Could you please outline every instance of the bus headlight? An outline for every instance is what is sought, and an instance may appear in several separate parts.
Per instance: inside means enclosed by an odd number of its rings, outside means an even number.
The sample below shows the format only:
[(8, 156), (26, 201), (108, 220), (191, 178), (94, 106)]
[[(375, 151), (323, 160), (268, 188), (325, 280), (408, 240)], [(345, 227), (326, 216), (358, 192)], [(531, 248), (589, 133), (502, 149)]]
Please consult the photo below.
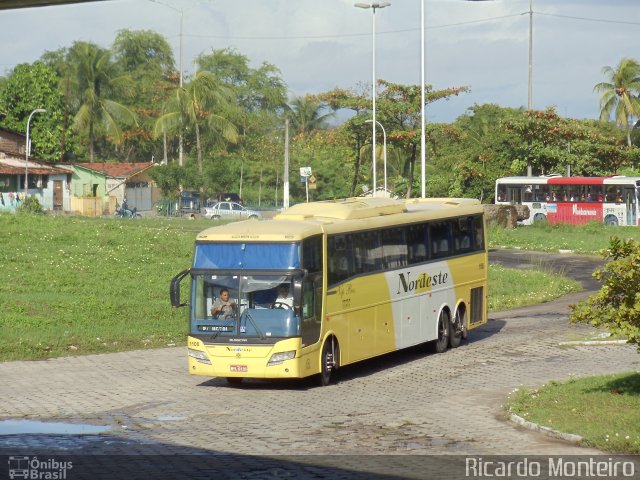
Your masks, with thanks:
[(193, 358), (198, 362), (211, 365), (211, 362), (208, 356), (205, 352), (197, 350), (191, 349), (189, 347), (188, 352), (188, 356), (189, 356)]
[(282, 364), (285, 360), (294, 359), (296, 351), (291, 351), (276, 353), (272, 355), (268, 363), (268, 366), (273, 366)]

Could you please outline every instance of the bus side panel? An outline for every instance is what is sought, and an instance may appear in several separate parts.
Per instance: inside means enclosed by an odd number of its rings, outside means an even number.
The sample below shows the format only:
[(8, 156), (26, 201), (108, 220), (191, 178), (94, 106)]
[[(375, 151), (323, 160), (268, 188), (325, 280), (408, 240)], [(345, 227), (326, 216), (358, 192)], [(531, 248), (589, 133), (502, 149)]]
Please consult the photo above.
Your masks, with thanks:
[(327, 331), (334, 332), (340, 345), (340, 358), (341, 364), (348, 364), (390, 351), (395, 350), (395, 332), (388, 289), (382, 273), (367, 276), (357, 277), (338, 286), (329, 289), (326, 298), (326, 311), (323, 334)]
[[(444, 261), (416, 265), (388, 272), (355, 278), (328, 291), (323, 334), (331, 330), (336, 336), (340, 344), (341, 364), (345, 365), (378, 355), (437, 339), (437, 319), (442, 308), (448, 307), (453, 315), (458, 300), (462, 300), (469, 310), (471, 299), (471, 288), (486, 287), (487, 275), (487, 253), (481, 252), (477, 254), (463, 256)], [(482, 321), (465, 327), (471, 328), (486, 322), (486, 313)]]
[(439, 262), (417, 265), (385, 274), (389, 290), (389, 294), (392, 299), (392, 313), (395, 332), (395, 349), (405, 348), (437, 338), (437, 319), (443, 305), (455, 306), (455, 292), (453, 288), (453, 276), (446, 261)]
[(559, 202), (555, 204), (552, 203), (547, 206), (548, 214), (548, 219), (550, 223), (586, 224), (592, 221), (602, 222), (603, 218), (603, 203), (581, 203)]

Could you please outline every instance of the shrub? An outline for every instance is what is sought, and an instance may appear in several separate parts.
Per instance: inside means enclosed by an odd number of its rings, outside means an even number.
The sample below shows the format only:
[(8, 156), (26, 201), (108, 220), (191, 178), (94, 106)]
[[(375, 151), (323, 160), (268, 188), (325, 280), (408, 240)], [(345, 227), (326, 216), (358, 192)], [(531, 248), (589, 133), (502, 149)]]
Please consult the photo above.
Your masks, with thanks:
[(640, 345), (640, 243), (631, 239), (623, 239), (613, 236), (610, 240), (610, 248), (604, 251), (605, 259), (610, 260), (604, 267), (595, 271), (593, 277), (603, 283), (600, 291), (576, 305), (571, 305), (572, 312), (570, 318), (572, 322), (589, 323), (596, 327), (606, 327), (611, 333), (626, 336), (629, 343)]
[(37, 198), (32, 196), (27, 196), (23, 202), (17, 209), (17, 213), (38, 214), (44, 214), (42, 206)]

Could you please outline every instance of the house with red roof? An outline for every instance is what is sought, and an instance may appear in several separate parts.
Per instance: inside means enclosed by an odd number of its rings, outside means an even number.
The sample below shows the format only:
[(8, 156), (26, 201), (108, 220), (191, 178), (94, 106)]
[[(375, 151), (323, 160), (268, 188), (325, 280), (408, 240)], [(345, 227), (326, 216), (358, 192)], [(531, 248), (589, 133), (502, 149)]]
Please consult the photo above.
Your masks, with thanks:
[[(126, 199), (128, 206), (142, 212), (151, 211), (155, 202), (161, 198), (161, 192), (148, 173), (155, 166), (152, 162), (120, 163), (113, 162), (97, 163), (52, 164), (32, 157), (26, 158), (25, 135), (0, 128), (0, 211), (13, 211), (20, 206), (26, 195), (36, 197), (44, 209), (49, 211), (72, 212), (90, 216), (112, 215)], [(25, 177), (28, 184), (25, 189)]]
[(86, 215), (95, 215), (112, 214), (126, 200), (129, 207), (143, 212), (152, 210), (154, 203), (161, 198), (161, 193), (149, 175), (149, 171), (154, 167), (154, 163), (150, 162), (124, 163), (106, 163), (95, 162), (91, 163), (76, 163), (72, 165), (73, 171), (71, 184), (72, 200), (72, 209)]

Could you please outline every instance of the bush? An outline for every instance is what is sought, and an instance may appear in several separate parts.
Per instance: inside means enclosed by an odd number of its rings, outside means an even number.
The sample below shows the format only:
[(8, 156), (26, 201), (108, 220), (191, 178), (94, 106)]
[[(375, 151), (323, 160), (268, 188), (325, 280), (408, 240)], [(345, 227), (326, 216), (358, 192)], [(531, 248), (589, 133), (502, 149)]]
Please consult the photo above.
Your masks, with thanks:
[(37, 198), (32, 196), (31, 197), (27, 196), (21, 205), (17, 209), (17, 213), (38, 214), (44, 214), (42, 206)]
[(610, 238), (610, 246), (604, 253), (605, 260), (609, 260), (604, 267), (595, 271), (593, 277), (603, 283), (600, 291), (576, 305), (571, 305), (572, 313), (570, 318), (572, 322), (590, 323), (594, 326), (607, 328), (612, 334), (626, 336), (629, 343), (640, 346), (640, 243), (631, 239), (621, 239), (615, 236)]

